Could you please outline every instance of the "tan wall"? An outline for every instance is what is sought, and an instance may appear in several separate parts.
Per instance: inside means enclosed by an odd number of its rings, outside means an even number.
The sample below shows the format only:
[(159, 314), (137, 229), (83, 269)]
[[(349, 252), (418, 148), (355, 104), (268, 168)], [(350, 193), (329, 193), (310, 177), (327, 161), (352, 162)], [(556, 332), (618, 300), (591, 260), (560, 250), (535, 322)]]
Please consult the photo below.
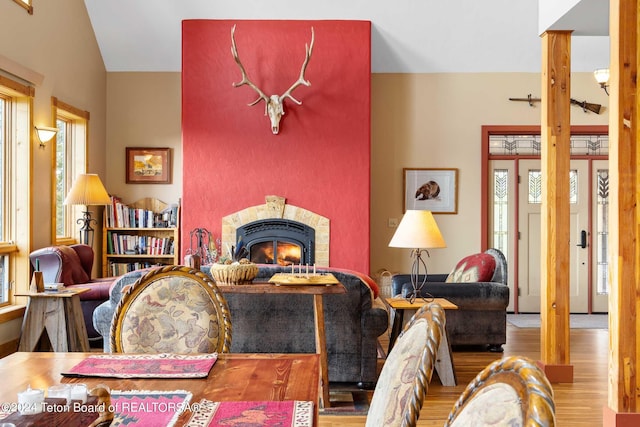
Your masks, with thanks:
[[(145, 197), (155, 197), (166, 203), (176, 203), (182, 194), (181, 112), (181, 73), (137, 73), (111, 72), (107, 78), (107, 114), (109, 126), (107, 134), (108, 146), (108, 163), (105, 186), (109, 192), (122, 198), (126, 204)], [(172, 163), (172, 184), (126, 184), (126, 147), (171, 147)], [(215, 165), (189, 165), (188, 170), (196, 175), (201, 168), (210, 168)]]
[[(387, 247), (395, 229), (388, 227), (388, 218), (401, 218), (403, 213), (402, 167), (417, 168), (459, 168), (458, 215), (434, 215), (448, 247), (430, 251), (431, 257), (426, 260), (429, 271), (447, 273), (460, 258), (480, 250), (481, 166), (481, 125), (539, 125), (541, 110), (539, 102), (533, 109), (525, 102), (509, 102), (510, 97), (540, 96), (541, 88), (540, 73), (484, 73), (480, 74), (425, 74), (419, 75), (373, 74), (372, 85), (371, 273), (383, 268), (396, 272), (409, 272), (411, 264), (408, 250)], [(572, 75), (572, 98), (608, 106), (608, 97), (596, 83), (591, 72)], [(585, 114), (580, 108), (571, 107), (573, 125), (608, 125), (608, 114)]]

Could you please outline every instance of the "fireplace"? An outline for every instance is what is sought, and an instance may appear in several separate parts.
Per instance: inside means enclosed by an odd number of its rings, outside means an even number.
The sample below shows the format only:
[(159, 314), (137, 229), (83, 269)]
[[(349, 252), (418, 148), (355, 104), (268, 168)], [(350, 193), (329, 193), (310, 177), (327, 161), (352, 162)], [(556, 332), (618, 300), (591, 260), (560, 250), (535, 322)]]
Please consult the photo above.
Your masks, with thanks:
[(236, 240), (242, 239), (249, 252), (249, 259), (254, 263), (289, 265), (307, 264), (311, 265), (315, 263), (315, 230), (307, 225), (296, 221), (285, 219), (264, 219), (242, 225), (236, 229)]
[(329, 219), (313, 212), (297, 206), (286, 204), (284, 197), (276, 196), (265, 196), (266, 203), (262, 205), (251, 206), (226, 216), (222, 218), (222, 248), (229, 248), (236, 245), (238, 237), (242, 236), (244, 243), (250, 245), (249, 249), (256, 253), (256, 260), (263, 259), (268, 263), (301, 264), (314, 264), (320, 267), (329, 267), (330, 224)]

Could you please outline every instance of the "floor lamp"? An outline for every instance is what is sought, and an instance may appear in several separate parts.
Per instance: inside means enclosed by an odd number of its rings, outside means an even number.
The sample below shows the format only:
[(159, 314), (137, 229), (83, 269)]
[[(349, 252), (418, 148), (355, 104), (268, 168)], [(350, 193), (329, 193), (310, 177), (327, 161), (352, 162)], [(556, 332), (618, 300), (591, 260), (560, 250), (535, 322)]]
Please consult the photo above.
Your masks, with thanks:
[[(412, 293), (406, 297), (413, 303), (417, 297), (421, 296), (420, 292), (427, 279), (427, 269), (426, 264), (422, 256), (423, 252), (430, 256), (427, 249), (436, 248), (445, 248), (446, 244), (439, 229), (431, 211), (421, 210), (407, 210), (389, 244), (389, 247), (407, 248), (412, 249), (410, 257), (414, 258), (410, 275), (412, 287)], [(422, 279), (420, 279), (420, 270), (423, 269), (424, 273)]]
[(80, 240), (81, 243), (92, 246), (93, 242), (94, 228), (90, 225), (97, 222), (91, 216), (88, 206), (95, 205), (107, 205), (111, 203), (110, 197), (97, 174), (80, 174), (73, 183), (71, 188), (64, 201), (64, 205), (83, 205), (87, 207), (83, 213), (83, 217), (78, 219), (76, 222), (82, 225), (79, 232)]

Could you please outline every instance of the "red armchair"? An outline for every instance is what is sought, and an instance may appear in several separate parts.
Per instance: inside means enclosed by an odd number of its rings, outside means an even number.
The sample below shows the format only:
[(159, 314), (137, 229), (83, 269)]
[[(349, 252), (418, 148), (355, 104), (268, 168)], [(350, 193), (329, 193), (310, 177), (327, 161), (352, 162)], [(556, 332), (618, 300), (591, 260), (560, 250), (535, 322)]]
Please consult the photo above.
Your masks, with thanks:
[(89, 291), (80, 294), (80, 299), (89, 340), (92, 347), (96, 346), (101, 347), (102, 336), (94, 329), (92, 318), (94, 309), (103, 302), (108, 300), (110, 287), (117, 277), (112, 277), (101, 279), (90, 279), (94, 260), (94, 252), (90, 246), (82, 244), (67, 246), (54, 246), (42, 248), (34, 251), (30, 254), (30, 260), (34, 269), (38, 265), (43, 274), (44, 283), (63, 283), (67, 287), (76, 287), (89, 288)]

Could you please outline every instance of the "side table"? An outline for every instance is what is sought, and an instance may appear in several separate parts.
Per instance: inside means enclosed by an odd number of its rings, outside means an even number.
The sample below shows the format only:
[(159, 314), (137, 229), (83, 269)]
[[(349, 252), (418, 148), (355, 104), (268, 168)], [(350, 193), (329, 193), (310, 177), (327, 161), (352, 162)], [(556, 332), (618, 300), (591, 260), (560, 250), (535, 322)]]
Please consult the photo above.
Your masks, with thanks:
[(75, 288), (54, 292), (29, 292), (15, 295), (29, 297), (23, 322), (18, 351), (25, 351), (30, 352), (36, 349), (44, 334), (48, 336), (53, 351), (60, 352), (76, 351), (85, 352), (90, 351), (87, 332), (80, 303), (79, 295), (89, 290), (88, 288)]
[[(413, 303), (402, 297), (394, 297), (390, 298), (384, 298), (385, 303), (393, 310), (394, 314), (391, 333), (389, 342), (388, 353), (392, 350), (394, 344), (399, 335), (402, 330), (405, 310), (416, 310), (426, 304), (437, 303), (442, 306), (444, 310), (457, 310), (458, 306), (444, 298), (433, 298), (433, 300), (427, 302), (421, 299), (416, 299)], [(453, 363), (452, 353), (447, 334), (446, 327), (438, 349), (437, 358), (435, 368), (441, 381), (444, 386), (456, 386), (457, 381)]]

